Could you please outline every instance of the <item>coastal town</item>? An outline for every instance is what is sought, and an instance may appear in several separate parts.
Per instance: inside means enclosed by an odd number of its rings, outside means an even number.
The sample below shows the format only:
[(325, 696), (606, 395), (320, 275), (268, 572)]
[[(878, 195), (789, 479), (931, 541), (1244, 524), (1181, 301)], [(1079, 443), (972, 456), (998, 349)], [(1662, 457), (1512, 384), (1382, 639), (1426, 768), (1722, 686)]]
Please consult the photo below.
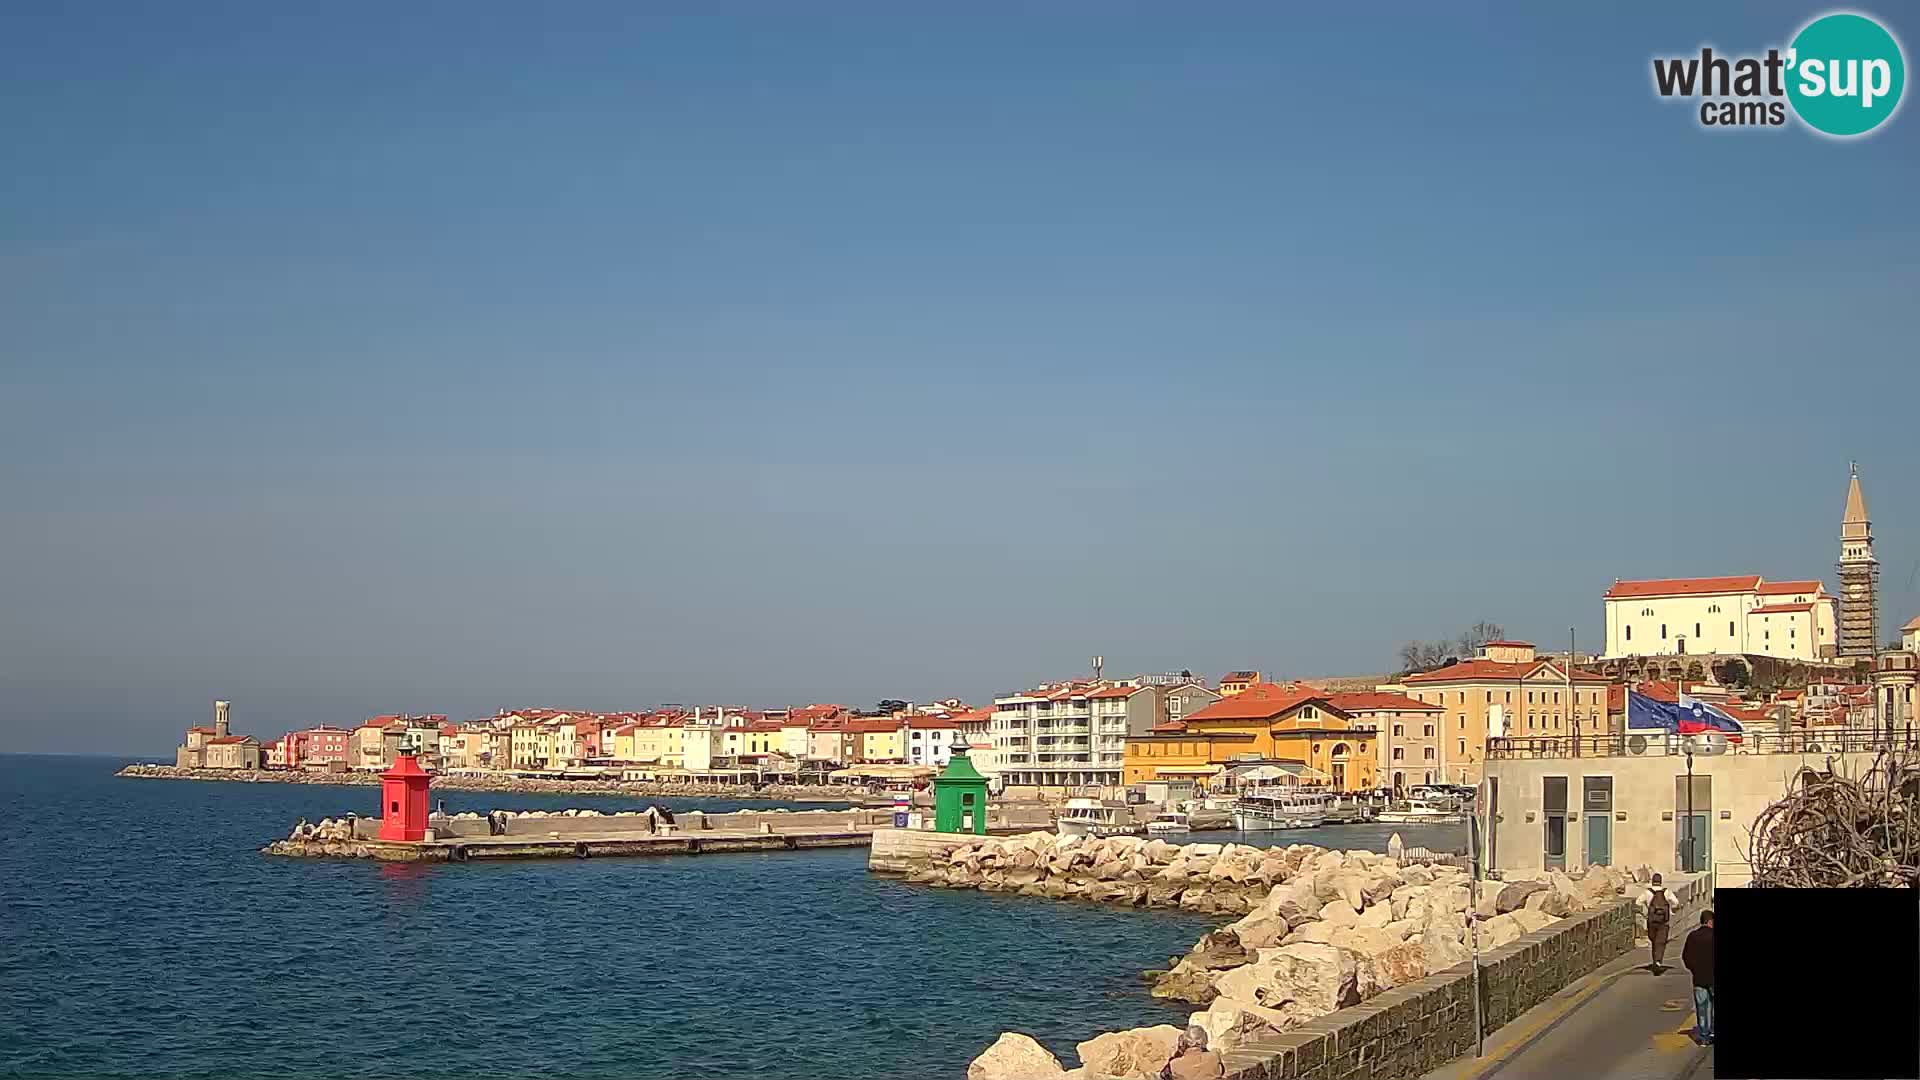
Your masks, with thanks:
[[(1621, 858), (1738, 878), (1746, 864), (1743, 832), (1809, 754), (1846, 760), (1913, 739), (1915, 681), (1920, 674), (1920, 616), (1881, 648), (1872, 529), (1861, 479), (1853, 469), (1844, 494), (1837, 592), (1815, 577), (1776, 581), (1753, 575), (1612, 581), (1602, 592), (1605, 644), (1599, 652), (1557, 651), (1505, 636), (1484, 622), (1453, 641), (1407, 644), (1400, 672), (1326, 679), (1238, 669), (1211, 680), (1186, 671), (1112, 677), (1095, 656), (1089, 673), (970, 704), (956, 698), (919, 703), (888, 699), (872, 709), (821, 703), (772, 708), (664, 705), (617, 713), (527, 707), (455, 722), (442, 715), (377, 715), (353, 726), (315, 726), (268, 739), (234, 732), (229, 702), (216, 702), (212, 725), (189, 728), (170, 768), (133, 766), (130, 775), (370, 781), (407, 757), (445, 786), (547, 785), (540, 790), (759, 791), (897, 794), (924, 799), (932, 777), (963, 755), (997, 802), (1104, 806), (1198, 808), (1201, 799), (1276, 785), (1352, 797), (1445, 821), (1461, 808), (1421, 797), (1438, 789), (1479, 796), (1495, 869), (1603, 865)], [(1693, 710), (1731, 733), (1723, 755), (1694, 757), (1674, 737), (1682, 730), (1641, 728), (1631, 700)], [(1674, 782), (1684, 752), (1686, 780)]]

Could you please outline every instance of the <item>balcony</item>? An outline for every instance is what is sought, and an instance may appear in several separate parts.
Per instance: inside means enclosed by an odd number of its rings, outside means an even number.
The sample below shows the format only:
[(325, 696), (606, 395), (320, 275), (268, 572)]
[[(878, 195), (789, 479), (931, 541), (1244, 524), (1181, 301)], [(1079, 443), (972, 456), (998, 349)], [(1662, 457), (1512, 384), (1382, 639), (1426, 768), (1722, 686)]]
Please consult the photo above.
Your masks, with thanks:
[[(1630, 733), (1605, 735), (1490, 738), (1487, 745), (1487, 760), (1505, 760), (1625, 757), (1685, 756), (1683, 738), (1661, 734)], [(1749, 730), (1738, 737), (1738, 743), (1729, 738), (1728, 753), (1812, 755), (1871, 752), (1894, 746), (1909, 746), (1909, 736), (1871, 727), (1837, 727), (1797, 729), (1786, 732)]]

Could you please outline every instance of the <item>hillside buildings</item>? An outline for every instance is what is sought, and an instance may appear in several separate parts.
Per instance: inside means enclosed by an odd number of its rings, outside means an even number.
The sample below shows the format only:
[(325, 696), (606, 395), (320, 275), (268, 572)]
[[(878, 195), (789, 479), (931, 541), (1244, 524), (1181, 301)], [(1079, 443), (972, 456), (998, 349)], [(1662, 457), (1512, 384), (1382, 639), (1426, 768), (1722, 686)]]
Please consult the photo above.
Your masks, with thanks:
[(1816, 580), (1769, 582), (1756, 575), (1722, 577), (1617, 581), (1604, 593), (1607, 659), (1638, 656), (1751, 654), (1804, 660), (1834, 657), (1838, 622), (1838, 601)]

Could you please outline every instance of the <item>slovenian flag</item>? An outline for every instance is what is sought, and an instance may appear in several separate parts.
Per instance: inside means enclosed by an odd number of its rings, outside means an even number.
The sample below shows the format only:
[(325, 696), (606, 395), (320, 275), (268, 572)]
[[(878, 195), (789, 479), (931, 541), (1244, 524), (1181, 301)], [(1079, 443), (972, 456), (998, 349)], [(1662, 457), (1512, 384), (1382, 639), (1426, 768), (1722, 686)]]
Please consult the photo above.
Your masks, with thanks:
[(1744, 728), (1740, 722), (1725, 712), (1709, 704), (1689, 697), (1683, 693), (1679, 695), (1678, 714), (1678, 729), (1680, 734), (1690, 734), (1708, 731), (1719, 731), (1727, 733), (1730, 742), (1739, 742)]

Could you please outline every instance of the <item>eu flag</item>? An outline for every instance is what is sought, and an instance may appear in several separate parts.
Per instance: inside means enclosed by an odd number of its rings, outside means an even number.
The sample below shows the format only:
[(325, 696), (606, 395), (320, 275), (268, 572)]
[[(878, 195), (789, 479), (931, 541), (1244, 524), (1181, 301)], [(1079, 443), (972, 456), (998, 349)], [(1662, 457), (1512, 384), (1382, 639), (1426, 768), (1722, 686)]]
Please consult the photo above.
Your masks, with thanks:
[(1680, 723), (1679, 708), (1676, 704), (1664, 702), (1634, 691), (1629, 691), (1628, 699), (1627, 730), (1644, 732), (1657, 731), (1673, 734), (1679, 733)]

